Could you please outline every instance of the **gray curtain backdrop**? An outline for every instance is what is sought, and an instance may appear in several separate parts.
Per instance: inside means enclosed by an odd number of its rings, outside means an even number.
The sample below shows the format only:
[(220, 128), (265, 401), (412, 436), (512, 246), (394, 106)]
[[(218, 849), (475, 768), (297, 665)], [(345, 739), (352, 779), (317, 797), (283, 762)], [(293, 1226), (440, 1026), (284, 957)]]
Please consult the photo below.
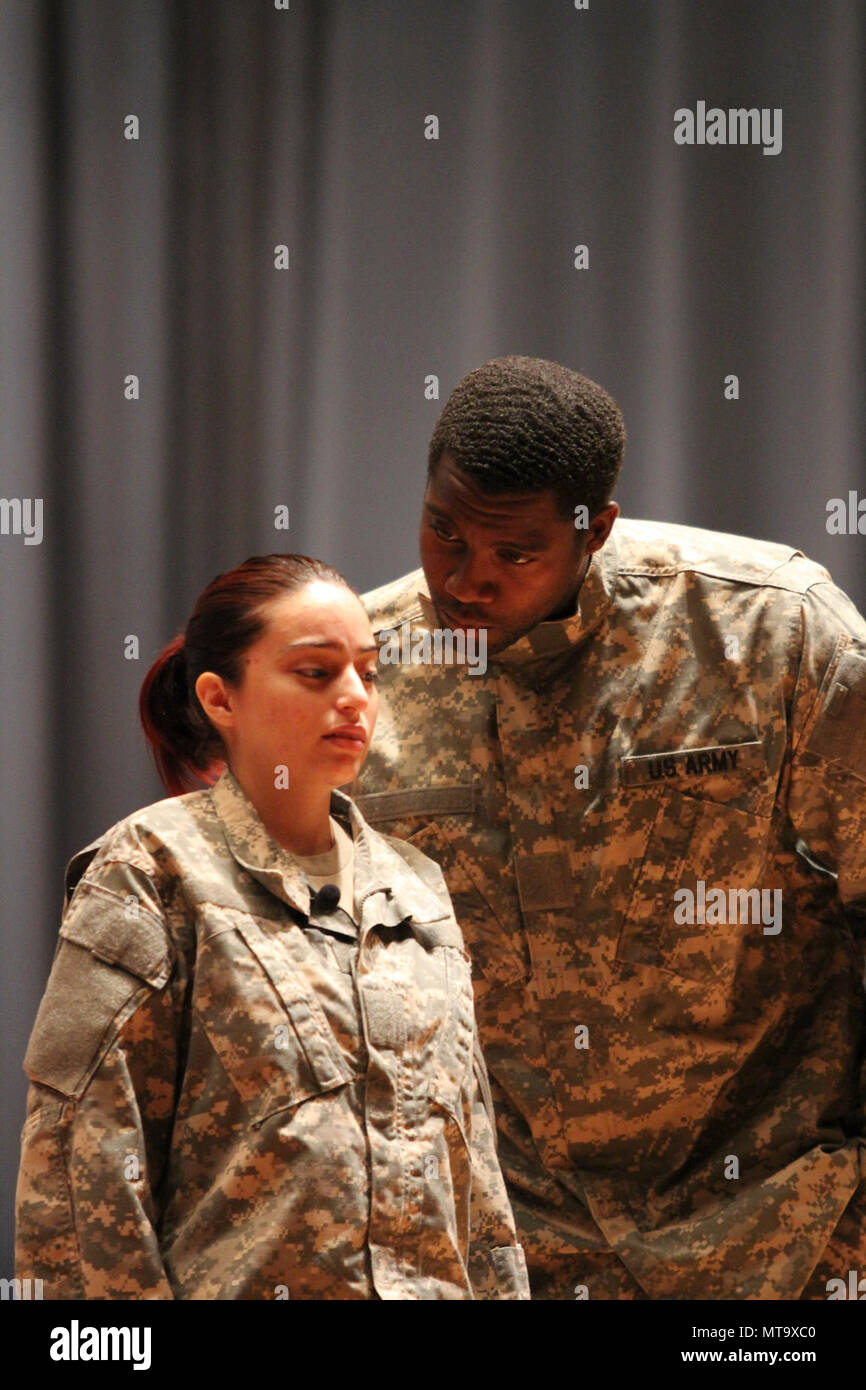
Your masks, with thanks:
[[(0, 12), (0, 496), (44, 501), (42, 542), (27, 545), (10, 509), (0, 543), (0, 848), (3, 972), (2, 1276), (11, 1274), (12, 1203), (25, 1084), (20, 1062), (57, 939), (63, 867), (70, 854), (119, 818), (162, 795), (137, 726), (136, 698), (144, 671), (211, 577), (254, 553), (294, 549), (326, 558), (363, 589), (413, 569), (427, 445), (440, 405), (462, 374), (492, 356), (515, 352), (561, 360), (600, 381), (622, 404), (630, 441), (618, 499), (626, 513), (796, 543), (865, 607), (864, 536), (827, 533), (827, 500), (866, 490), (863, 456), (863, 4), (856, 0), (589, 0), (395, 0), (204, 0), (4, 0)], [(674, 110), (707, 106), (783, 109), (783, 150), (675, 144)], [(739, 376), (739, 400), (725, 400), (724, 378)], [(277, 506), (289, 506), (289, 532), (274, 527)], [(140, 378), (139, 400), (124, 397), (127, 375)], [(123, 138), (127, 116), (138, 116), (139, 139)], [(424, 398), (428, 376), (439, 378), (440, 400)], [(588, 246), (588, 268), (574, 268), (575, 246)], [(275, 246), (288, 247), (289, 269), (275, 268)]]

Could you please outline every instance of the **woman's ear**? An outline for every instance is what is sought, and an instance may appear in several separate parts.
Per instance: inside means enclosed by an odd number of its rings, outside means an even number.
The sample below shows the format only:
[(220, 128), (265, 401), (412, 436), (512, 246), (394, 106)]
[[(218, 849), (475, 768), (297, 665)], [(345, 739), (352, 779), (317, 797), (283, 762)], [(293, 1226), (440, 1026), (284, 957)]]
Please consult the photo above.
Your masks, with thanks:
[(225, 730), (233, 727), (234, 721), (233, 705), (230, 691), (222, 677), (210, 670), (200, 674), (195, 683), (195, 692), (206, 716), (218, 729)]

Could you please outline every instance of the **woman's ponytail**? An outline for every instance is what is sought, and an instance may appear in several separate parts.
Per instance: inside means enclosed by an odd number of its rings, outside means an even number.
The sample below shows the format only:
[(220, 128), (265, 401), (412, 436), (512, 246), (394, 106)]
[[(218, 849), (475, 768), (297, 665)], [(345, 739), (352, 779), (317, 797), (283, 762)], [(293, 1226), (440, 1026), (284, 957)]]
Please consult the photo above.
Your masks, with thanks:
[(184, 634), (178, 634), (162, 651), (146, 673), (139, 697), (139, 713), (161, 780), (171, 795), (179, 795), (216, 780), (209, 769), (215, 758), (223, 757), (221, 740), (203, 712), (190, 682)]

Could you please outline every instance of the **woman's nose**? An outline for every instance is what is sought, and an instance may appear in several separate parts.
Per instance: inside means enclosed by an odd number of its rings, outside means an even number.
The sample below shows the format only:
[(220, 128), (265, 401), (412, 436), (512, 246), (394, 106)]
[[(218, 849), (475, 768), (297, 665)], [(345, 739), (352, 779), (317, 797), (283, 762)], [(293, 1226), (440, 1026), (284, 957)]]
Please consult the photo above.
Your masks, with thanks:
[(338, 694), (338, 703), (355, 707), (363, 707), (368, 703), (370, 695), (370, 689), (353, 667), (347, 671)]

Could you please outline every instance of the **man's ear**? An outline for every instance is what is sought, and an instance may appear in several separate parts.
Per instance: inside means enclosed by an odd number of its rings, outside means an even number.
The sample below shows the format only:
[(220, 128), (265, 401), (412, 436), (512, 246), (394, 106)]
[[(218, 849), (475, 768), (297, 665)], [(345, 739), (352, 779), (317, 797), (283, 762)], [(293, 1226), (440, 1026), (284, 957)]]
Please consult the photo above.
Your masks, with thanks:
[(602, 508), (591, 521), (587, 531), (586, 554), (592, 553), (600, 549), (605, 543), (620, 512), (618, 504), (612, 500)]
[(195, 692), (208, 719), (220, 730), (233, 728), (234, 723), (233, 704), (230, 691), (222, 677), (210, 670), (200, 674), (195, 683)]

